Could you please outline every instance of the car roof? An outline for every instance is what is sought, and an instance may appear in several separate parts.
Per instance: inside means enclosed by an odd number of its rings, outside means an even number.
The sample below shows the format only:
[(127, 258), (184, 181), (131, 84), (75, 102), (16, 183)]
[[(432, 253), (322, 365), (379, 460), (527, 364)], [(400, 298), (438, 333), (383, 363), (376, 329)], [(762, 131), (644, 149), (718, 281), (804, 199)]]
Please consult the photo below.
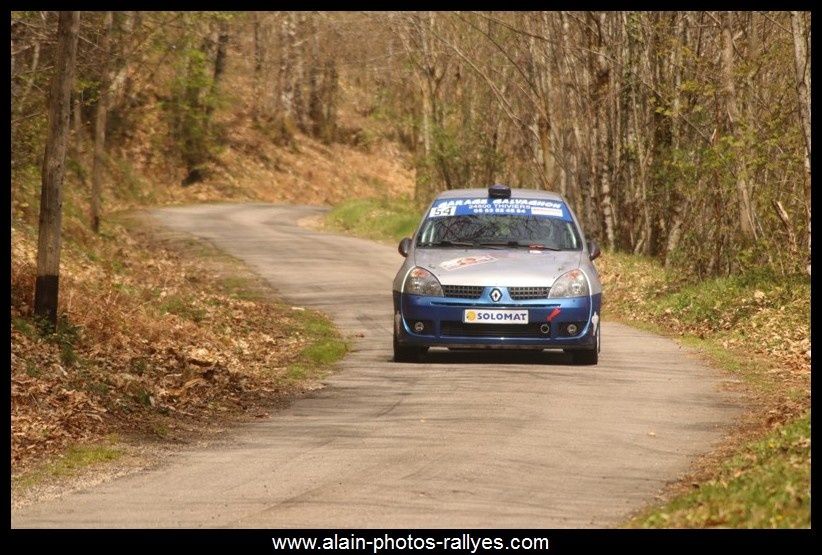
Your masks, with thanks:
[[(444, 191), (437, 196), (437, 200), (444, 199), (469, 198), (486, 198), (489, 196), (487, 188), (468, 188), (464, 189), (455, 189)], [(544, 199), (557, 200), (562, 201), (563, 199), (561, 195), (555, 192), (535, 189), (513, 188), (511, 191), (511, 198)]]

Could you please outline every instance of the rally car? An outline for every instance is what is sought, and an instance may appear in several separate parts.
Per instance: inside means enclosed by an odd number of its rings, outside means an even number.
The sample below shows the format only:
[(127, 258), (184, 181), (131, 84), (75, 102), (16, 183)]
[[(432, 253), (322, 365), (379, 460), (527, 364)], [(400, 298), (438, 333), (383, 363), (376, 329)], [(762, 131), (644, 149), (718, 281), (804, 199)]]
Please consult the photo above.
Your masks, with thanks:
[(561, 349), (569, 353), (575, 364), (597, 364), (600, 347), (600, 326), (601, 286), (593, 261), (601, 252), (594, 241), (587, 241), (573, 212), (562, 196), (551, 192), (495, 185), (485, 189), (464, 189), (447, 191), (439, 195), (426, 211), (413, 237), (402, 239), (398, 250), (405, 259), (393, 282), (394, 325), (393, 351), (396, 362), (414, 362), (431, 347), (455, 349), (510, 348), (527, 349)]

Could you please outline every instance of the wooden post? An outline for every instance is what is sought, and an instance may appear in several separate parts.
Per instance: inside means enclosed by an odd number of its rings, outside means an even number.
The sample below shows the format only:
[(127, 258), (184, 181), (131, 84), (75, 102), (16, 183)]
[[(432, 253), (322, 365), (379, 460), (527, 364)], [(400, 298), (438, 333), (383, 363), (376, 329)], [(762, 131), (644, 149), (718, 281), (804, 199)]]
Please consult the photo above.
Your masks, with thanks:
[(57, 326), (57, 316), (61, 235), (62, 186), (65, 170), (65, 157), (69, 126), (70, 103), (73, 84), (79, 21), (79, 11), (61, 11), (59, 15), (57, 43), (57, 58), (50, 91), (48, 120), (49, 126), (42, 169), (37, 265), (37, 275), (35, 289), (34, 313), (53, 329)]

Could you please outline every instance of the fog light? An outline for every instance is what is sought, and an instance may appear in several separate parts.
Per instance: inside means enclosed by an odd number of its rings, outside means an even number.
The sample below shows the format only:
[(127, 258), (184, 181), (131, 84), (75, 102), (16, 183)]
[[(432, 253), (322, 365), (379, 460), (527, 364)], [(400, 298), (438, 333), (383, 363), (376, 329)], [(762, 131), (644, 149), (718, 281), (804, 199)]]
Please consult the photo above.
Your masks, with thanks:
[(547, 335), (550, 331), (550, 325), (546, 323), (543, 323), (540, 327), (539, 329), (542, 334), (546, 334)]
[(576, 335), (578, 329), (577, 325), (572, 323), (573, 324), (568, 324), (567, 329), (566, 327), (568, 335)]
[(423, 322), (419, 321), (418, 321), (414, 324), (414, 328), (415, 332), (420, 333), (424, 330), (425, 326)]

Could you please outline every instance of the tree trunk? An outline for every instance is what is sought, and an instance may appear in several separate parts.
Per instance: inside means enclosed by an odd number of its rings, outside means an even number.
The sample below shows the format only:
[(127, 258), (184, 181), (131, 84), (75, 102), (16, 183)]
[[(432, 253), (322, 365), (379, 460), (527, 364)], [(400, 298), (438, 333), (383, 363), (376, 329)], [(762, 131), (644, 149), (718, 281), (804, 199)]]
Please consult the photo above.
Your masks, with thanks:
[(254, 94), (252, 100), (252, 117), (256, 120), (260, 115), (261, 106), (260, 101), (262, 90), (262, 76), (264, 64), (266, 60), (266, 42), (264, 35), (263, 22), (261, 22), (261, 14), (255, 11), (252, 15), (253, 19), (254, 60), (253, 87)]
[[(723, 12), (721, 22), (722, 48), (721, 54), (722, 68), (722, 75), (726, 109), (728, 120), (728, 133), (737, 140), (739, 117), (733, 71), (733, 61), (734, 51), (730, 12)], [(743, 158), (744, 154), (737, 149), (731, 152), (734, 159), (733, 166), (736, 177), (736, 182), (738, 201), (738, 210), (739, 228), (745, 241), (755, 240), (755, 233), (749, 187), (747, 180), (747, 169)]]
[(16, 103), (17, 104), (18, 112), (20, 112), (24, 109), (25, 103), (36, 79), (37, 71), (39, 62), (41, 45), (40, 46), (40, 41), (36, 41), (33, 47), (33, 51), (30, 69), (30, 74), (25, 86)]
[[(529, 78), (533, 83), (532, 87), (536, 96), (534, 100), (535, 108), (533, 116), (532, 135), (534, 158), (541, 183), (541, 189), (552, 190), (556, 183), (555, 150), (552, 140), (554, 135), (550, 97), (553, 90), (548, 57), (552, 55), (550, 43), (545, 45), (537, 45), (535, 36), (529, 36), (528, 41), (528, 60)], [(542, 13), (539, 22), (547, 29), (547, 15)], [(563, 183), (560, 187), (560, 193), (564, 196), (567, 192)]]
[[(213, 74), (211, 94), (213, 98), (217, 94), (222, 77), (225, 70), (227, 47), (230, 38), (229, 31), (228, 22), (224, 20), (220, 20), (218, 28), (217, 47), (215, 56)], [(212, 104), (209, 104), (209, 113), (213, 108)]]
[[(418, 40), (422, 58), (417, 74), (422, 95), (422, 129), (424, 152), (424, 164), (429, 168), (434, 168), (433, 153), (433, 134), (437, 123), (436, 88), (434, 81), (436, 71), (431, 50), (431, 34), (433, 27), (433, 13), (429, 12), (423, 15), (415, 17), (418, 36)], [(429, 171), (426, 180), (422, 182), (418, 179), (415, 190), (415, 198), (426, 200), (433, 190), (437, 190), (432, 175), (433, 171)]]
[(111, 82), (109, 90), (109, 116), (124, 105), (127, 105), (134, 96), (133, 92), (135, 81), (133, 73), (130, 69), (135, 66), (139, 67), (143, 63), (145, 56), (144, 51), (140, 51), (139, 46), (134, 36), (140, 29), (142, 18), (141, 13), (136, 11), (122, 12), (116, 19), (116, 34), (118, 38), (114, 41), (117, 48), (112, 50), (111, 56), (114, 66), (111, 72)]
[(82, 115), (81, 100), (77, 94), (73, 94), (70, 101), (71, 105), (71, 112), (70, 121), (73, 126), (73, 135), (72, 152), (78, 159), (83, 153), (83, 140), (85, 136), (85, 126)]
[(598, 167), (601, 203), (600, 202), (603, 219), (607, 246), (612, 249), (615, 247), (614, 215), (611, 191), (611, 184), (609, 146), (608, 132), (606, 122), (606, 114), (601, 114), (600, 119), (601, 123), (597, 124), (598, 128)]
[(606, 25), (605, 13), (600, 13), (591, 20), (595, 23), (591, 65), (592, 95), (594, 119), (594, 144), (596, 149), (594, 174), (599, 186), (599, 204), (605, 235), (605, 241), (608, 247), (613, 249), (615, 245), (614, 218), (611, 194), (611, 159), (608, 123), (609, 112), (608, 103), (611, 77), (610, 70), (605, 53), (606, 47), (604, 37)]
[(809, 181), (811, 174), (810, 158), (811, 148), (811, 115), (810, 92), (811, 81), (810, 68), (810, 52), (808, 45), (811, 37), (805, 36), (804, 25), (801, 13), (793, 11), (791, 15), (792, 32), (793, 36), (795, 57), (796, 85), (799, 101), (799, 112), (805, 145), (805, 167)]
[(807, 28), (807, 36), (805, 36), (805, 27), (803, 14), (793, 11), (791, 15), (791, 22), (795, 57), (796, 85), (799, 101), (799, 114), (803, 133), (805, 148), (804, 164), (806, 175), (806, 202), (808, 217), (808, 252), (806, 268), (808, 274), (811, 274), (811, 226), (810, 197), (811, 175), (811, 106), (810, 102), (811, 84), (811, 75), (810, 71), (811, 59), (811, 54), (808, 46), (810, 42), (810, 27)]
[(303, 35), (303, 30), (305, 27), (305, 14), (301, 12), (296, 21), (296, 32), (293, 38), (294, 42), (292, 47), (292, 51), (294, 56), (293, 70), (294, 88), (293, 86), (294, 100), (294, 114), (295, 122), (300, 130), (306, 134), (308, 131), (306, 113), (306, 104), (303, 92), (303, 85), (305, 81), (304, 46), (304, 41), (297, 38)]
[(100, 80), (98, 100), (96, 107), (94, 137), (92, 178), (91, 182), (90, 221), (91, 227), (94, 233), (99, 233), (101, 210), (101, 196), (105, 151), (105, 139), (110, 78), (109, 72), (111, 35), (113, 18), (113, 12), (107, 11), (104, 16), (104, 31), (100, 46), (101, 53)]
[(323, 125), (322, 138), (327, 141), (333, 140), (336, 131), (337, 119), (337, 100), (339, 75), (337, 69), (336, 61), (334, 56), (330, 56), (326, 61), (322, 79), (322, 83), (321, 104), (324, 108), (322, 116)]
[[(674, 73), (674, 93), (672, 103), (673, 118), (671, 124), (671, 144), (673, 153), (678, 153), (680, 146), (681, 125), (680, 116), (682, 108), (681, 93), (682, 69), (682, 51), (688, 44), (685, 24), (689, 16), (685, 14), (677, 14), (676, 31), (679, 41), (674, 47), (672, 64)], [(672, 211), (665, 250), (665, 266), (670, 267), (673, 262), (673, 254), (678, 247), (681, 238), (686, 209), (685, 203), (687, 202), (681, 191), (682, 185), (681, 180), (677, 179), (674, 183), (673, 190), (670, 196), (671, 200)]]
[(283, 14), (282, 20), (280, 26), (280, 45), (279, 90), (278, 107), (281, 117), (286, 118), (291, 116), (293, 109), (293, 97), (291, 68), (290, 64), (291, 60), (291, 55), (290, 48), (292, 41), (292, 27), (291, 14)]
[(320, 35), (316, 16), (312, 17), (311, 26), (311, 65), (308, 71), (308, 119), (310, 122), (310, 128), (311, 134), (315, 137), (320, 137), (324, 127), (320, 76), (323, 68), (320, 59), (320, 44), (319, 39)]
[(574, 88), (572, 77), (572, 66), (573, 62), (569, 60), (571, 47), (569, 18), (564, 12), (560, 12), (559, 31), (562, 54), (559, 66), (562, 95), (567, 103), (567, 109), (566, 121), (570, 121), (570, 125), (566, 125), (569, 134), (573, 140), (566, 142), (566, 150), (571, 152), (573, 171), (569, 172), (568, 176), (571, 181), (567, 187), (574, 212), (583, 214), (583, 220), (586, 227), (591, 225), (589, 206), (586, 199), (582, 174), (588, 166), (586, 142), (582, 140), (582, 134), (579, 123), (580, 119), (576, 99), (578, 93)]
[(289, 12), (282, 15), (282, 19), (280, 27), (280, 54), (279, 79), (277, 111), (277, 118), (282, 142), (292, 142), (292, 129), (295, 114), (294, 97), (294, 64), (296, 33), (294, 14)]
[(57, 58), (49, 96), (49, 127), (42, 169), (38, 240), (37, 275), (35, 288), (34, 313), (52, 330), (56, 328), (58, 301), (60, 249), (61, 244), (62, 186), (65, 167), (65, 158), (69, 126), (71, 93), (73, 85), (80, 12), (75, 11), (59, 13), (57, 40)]

